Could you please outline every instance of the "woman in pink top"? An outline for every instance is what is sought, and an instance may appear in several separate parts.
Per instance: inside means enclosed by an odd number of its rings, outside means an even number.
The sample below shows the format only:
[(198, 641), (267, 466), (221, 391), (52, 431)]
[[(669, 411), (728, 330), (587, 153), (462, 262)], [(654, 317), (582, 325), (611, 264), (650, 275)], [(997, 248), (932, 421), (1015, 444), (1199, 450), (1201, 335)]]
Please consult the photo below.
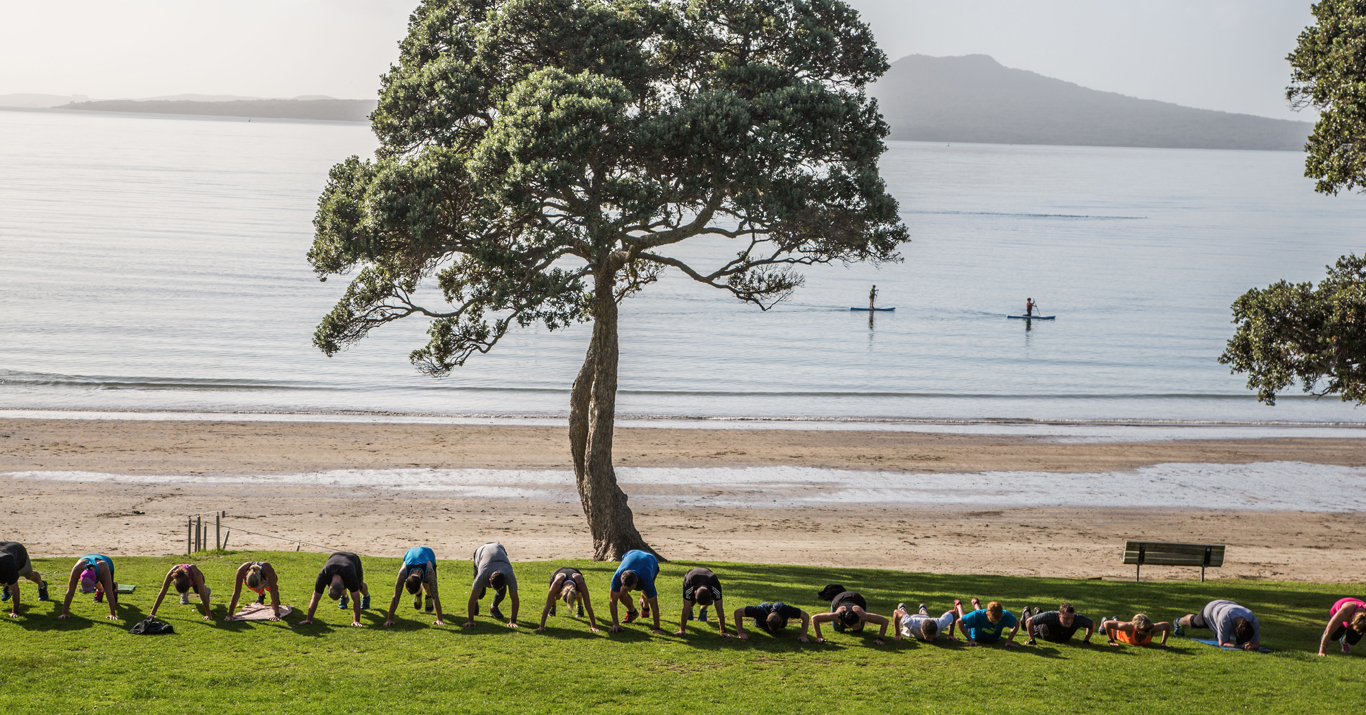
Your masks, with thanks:
[(188, 593), (192, 587), (200, 597), (204, 620), (211, 620), (209, 600), (211, 590), (207, 587), (203, 574), (195, 564), (181, 564), (173, 567), (167, 574), (160, 591), (148, 617), (155, 617), (158, 609), (162, 602), (170, 586), (174, 583), (176, 589), (182, 596), (182, 603), (188, 603)]
[(1332, 607), (1329, 620), (1323, 634), (1318, 655), (1325, 656), (1328, 642), (1340, 639), (1342, 653), (1350, 653), (1350, 646), (1358, 644), (1366, 632), (1366, 601), (1350, 597), (1339, 599)]

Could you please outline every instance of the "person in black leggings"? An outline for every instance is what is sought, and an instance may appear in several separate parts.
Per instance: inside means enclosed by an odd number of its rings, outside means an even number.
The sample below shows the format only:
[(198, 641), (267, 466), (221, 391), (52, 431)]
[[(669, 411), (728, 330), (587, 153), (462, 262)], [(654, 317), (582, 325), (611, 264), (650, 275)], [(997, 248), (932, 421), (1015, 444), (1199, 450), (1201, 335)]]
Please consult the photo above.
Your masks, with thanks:
[(563, 600), (568, 608), (577, 607), (578, 616), (583, 617), (586, 609), (591, 632), (599, 632), (586, 583), (582, 574), (578, 569), (571, 567), (562, 567), (552, 574), (546, 602), (542, 612), (539, 626), (534, 632), (543, 632), (546, 628), (547, 617), (555, 614), (557, 599)]
[(868, 612), (866, 600), (856, 592), (850, 591), (839, 585), (829, 585), (817, 595), (823, 599), (829, 598), (831, 603), (830, 612), (816, 614), (811, 620), (818, 642), (826, 642), (821, 633), (820, 623), (833, 622), (837, 631), (848, 630), (858, 632), (862, 632), (866, 623), (870, 622), (880, 626), (879, 634), (874, 640), (875, 644), (882, 645), (889, 621), (885, 617)]

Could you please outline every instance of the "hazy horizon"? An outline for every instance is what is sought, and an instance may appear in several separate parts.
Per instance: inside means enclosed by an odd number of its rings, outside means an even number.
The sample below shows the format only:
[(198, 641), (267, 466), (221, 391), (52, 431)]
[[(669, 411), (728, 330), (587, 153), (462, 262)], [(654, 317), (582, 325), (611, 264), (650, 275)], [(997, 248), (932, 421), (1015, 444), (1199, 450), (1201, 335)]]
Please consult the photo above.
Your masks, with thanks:
[[(0, 94), (85, 95), (93, 99), (145, 98), (192, 94), (277, 98), (317, 95), (348, 99), (374, 98), (381, 75), (395, 58), (416, 0), (241, 0), (226, 13), (216, 6), (156, 0), (133, 0), (116, 6), (86, 0), (59, 5), (25, 4), (10, 9), (11, 27), (22, 28), (0, 45)], [(1288, 119), (1313, 120), (1291, 110), (1282, 96), (1290, 73), (1285, 58), (1301, 29), (1312, 21), (1309, 2), (1256, 0), (1191, 3), (1159, 0), (1138, 6), (1068, 0), (1039, 0), (1026, 4), (995, 0), (947, 3), (928, 0), (848, 0), (873, 28), (880, 45), (892, 61), (913, 53), (937, 56), (988, 54), (1007, 67), (1028, 70), (1095, 89), (1200, 108)]]

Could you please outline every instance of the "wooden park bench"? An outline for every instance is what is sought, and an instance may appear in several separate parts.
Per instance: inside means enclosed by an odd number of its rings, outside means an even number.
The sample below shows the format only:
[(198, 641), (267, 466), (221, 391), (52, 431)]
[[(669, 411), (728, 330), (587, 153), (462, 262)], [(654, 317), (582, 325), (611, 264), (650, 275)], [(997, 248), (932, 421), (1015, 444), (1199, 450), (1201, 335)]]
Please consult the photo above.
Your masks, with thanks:
[(1225, 546), (1221, 545), (1126, 541), (1126, 545), (1123, 564), (1136, 566), (1136, 581), (1139, 581), (1139, 573), (1142, 565), (1185, 566), (1197, 566), (1201, 568), (1201, 581), (1205, 581), (1205, 568), (1220, 567), (1224, 559)]

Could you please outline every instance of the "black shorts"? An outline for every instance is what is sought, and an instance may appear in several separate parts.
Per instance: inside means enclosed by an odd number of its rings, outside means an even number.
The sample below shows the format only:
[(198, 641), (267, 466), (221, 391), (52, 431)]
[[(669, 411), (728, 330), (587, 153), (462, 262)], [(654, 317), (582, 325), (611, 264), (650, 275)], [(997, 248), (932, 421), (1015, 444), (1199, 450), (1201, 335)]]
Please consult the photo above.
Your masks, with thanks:
[(1355, 646), (1362, 640), (1363, 634), (1351, 628), (1345, 627), (1339, 622), (1334, 631), (1330, 634), (1329, 638), (1332, 642), (1343, 638), (1345, 632), (1346, 642), (1349, 646)]
[(1209, 629), (1210, 627), (1200, 613), (1191, 615), (1190, 624), (1192, 628)]
[(1074, 632), (1066, 630), (1056, 633), (1051, 633), (1048, 625), (1043, 624), (1033, 625), (1033, 634), (1030, 635), (1049, 642), (1061, 643), (1068, 642)]

